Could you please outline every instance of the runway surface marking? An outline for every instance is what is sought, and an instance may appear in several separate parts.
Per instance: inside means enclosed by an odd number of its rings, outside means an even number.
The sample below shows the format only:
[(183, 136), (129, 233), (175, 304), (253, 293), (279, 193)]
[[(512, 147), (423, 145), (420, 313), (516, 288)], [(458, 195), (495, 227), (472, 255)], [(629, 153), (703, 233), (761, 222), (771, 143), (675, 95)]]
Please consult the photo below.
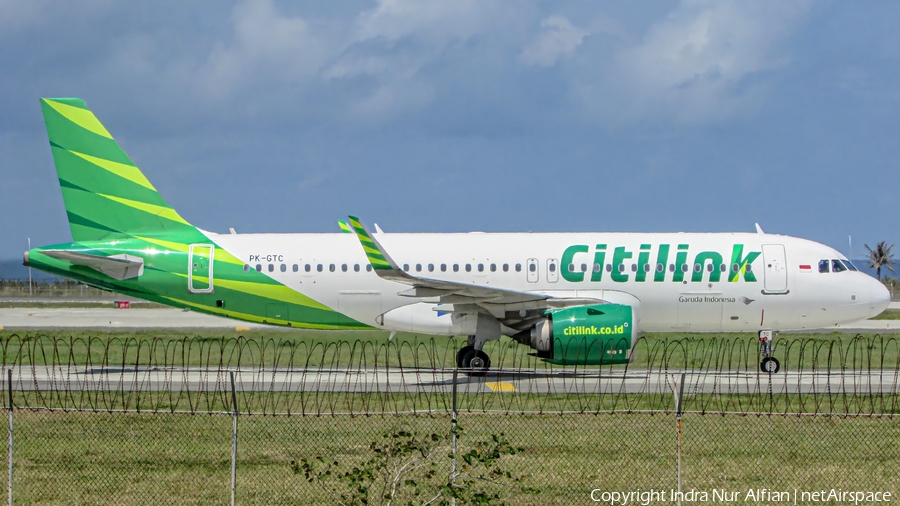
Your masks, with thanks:
[(485, 386), (489, 389), (494, 392), (515, 392), (516, 390), (515, 386), (508, 382), (485, 382)]

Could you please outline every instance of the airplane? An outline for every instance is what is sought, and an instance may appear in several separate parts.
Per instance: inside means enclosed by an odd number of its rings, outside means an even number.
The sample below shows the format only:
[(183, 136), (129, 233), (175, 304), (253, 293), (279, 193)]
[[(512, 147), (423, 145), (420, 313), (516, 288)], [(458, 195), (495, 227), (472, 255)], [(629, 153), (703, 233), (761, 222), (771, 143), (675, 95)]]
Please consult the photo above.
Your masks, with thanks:
[(83, 101), (77, 98), (44, 98), (41, 105), (73, 241), (30, 249), (23, 256), (26, 265), (103, 289), (167, 305), (238, 320), (305, 329), (378, 329), (469, 338), (456, 357), (457, 367), (481, 376), (491, 367), (484, 343), (506, 336), (532, 348), (537, 358), (556, 364), (610, 365), (632, 362), (639, 332), (756, 332), (759, 336), (762, 372), (775, 373), (781, 366), (772, 354), (772, 339), (778, 331), (826, 328), (875, 316), (887, 307), (891, 297), (883, 284), (860, 271), (834, 248), (805, 239), (764, 233), (758, 225), (755, 233), (386, 233), (376, 226), (374, 232), (354, 215), (341, 222), (341, 232), (316, 234), (220, 234), (196, 228), (169, 205)]

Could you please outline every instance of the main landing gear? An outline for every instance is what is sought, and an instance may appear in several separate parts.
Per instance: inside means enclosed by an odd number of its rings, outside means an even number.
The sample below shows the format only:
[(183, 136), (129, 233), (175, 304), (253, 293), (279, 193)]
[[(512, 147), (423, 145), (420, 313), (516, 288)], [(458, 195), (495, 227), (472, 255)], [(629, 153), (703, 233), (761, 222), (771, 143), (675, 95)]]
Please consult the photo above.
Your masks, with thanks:
[(456, 363), (458, 368), (466, 372), (471, 376), (484, 376), (490, 368), (491, 362), (490, 358), (483, 350), (484, 344), (488, 341), (500, 340), (500, 322), (492, 316), (484, 314), (478, 314), (478, 318), (476, 324), (476, 334), (468, 336), (468, 344), (459, 350), (456, 357)]
[(475, 336), (469, 336), (469, 344), (463, 347), (457, 352), (456, 359), (456, 363), (458, 368), (467, 372), (472, 376), (484, 376), (490, 367), (491, 363), (490, 357), (482, 350), (475, 348)]
[(759, 331), (760, 354), (763, 356), (760, 366), (761, 372), (773, 374), (776, 373), (780, 370), (780, 364), (778, 360), (771, 356), (773, 349), (772, 342), (774, 338), (774, 331)]

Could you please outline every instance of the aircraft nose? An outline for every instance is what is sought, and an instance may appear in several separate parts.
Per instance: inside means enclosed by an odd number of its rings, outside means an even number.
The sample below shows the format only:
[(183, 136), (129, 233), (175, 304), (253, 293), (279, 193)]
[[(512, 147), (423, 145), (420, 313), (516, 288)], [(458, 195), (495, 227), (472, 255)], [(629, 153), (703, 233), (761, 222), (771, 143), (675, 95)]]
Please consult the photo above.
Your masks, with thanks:
[(885, 285), (879, 281), (873, 278), (870, 278), (869, 301), (869, 316), (870, 318), (875, 316), (887, 309), (891, 301), (891, 294)]

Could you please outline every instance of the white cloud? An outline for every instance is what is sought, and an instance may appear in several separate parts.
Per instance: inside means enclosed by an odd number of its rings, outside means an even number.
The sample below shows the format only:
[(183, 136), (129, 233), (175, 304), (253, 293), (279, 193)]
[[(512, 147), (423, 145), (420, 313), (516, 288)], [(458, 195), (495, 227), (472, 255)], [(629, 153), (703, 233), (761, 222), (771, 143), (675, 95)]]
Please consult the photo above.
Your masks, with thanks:
[(340, 33), (335, 33), (336, 24), (321, 27), (301, 17), (286, 16), (277, 11), (271, 0), (249, 0), (236, 6), (232, 13), (234, 35), (230, 46), (221, 42), (214, 48), (200, 72), (207, 90), (215, 95), (223, 96), (235, 89), (255, 81), (258, 76), (267, 79), (275, 78), (284, 83), (301, 82), (316, 75), (327, 60), (334, 57), (342, 49)]
[(576, 49), (590, 32), (575, 27), (567, 18), (560, 16), (551, 16), (541, 21), (541, 31), (531, 43), (525, 47), (519, 58), (526, 63), (532, 65), (547, 67), (553, 66), (563, 57), (570, 57), (574, 54)]
[[(765, 97), (767, 85), (762, 77), (765, 72), (788, 65), (791, 59), (783, 44), (798, 19), (805, 11), (805, 4), (776, 2), (756, 3), (733, 1), (716, 2), (684, 0), (674, 11), (650, 28), (640, 42), (617, 52), (611, 67), (600, 73), (587, 73), (588, 79), (581, 79), (577, 87), (583, 99), (594, 106), (594, 112), (628, 121), (650, 118), (665, 118), (680, 123), (702, 123), (715, 122), (751, 111)], [(609, 74), (616, 76), (615, 81), (608, 79)]]

